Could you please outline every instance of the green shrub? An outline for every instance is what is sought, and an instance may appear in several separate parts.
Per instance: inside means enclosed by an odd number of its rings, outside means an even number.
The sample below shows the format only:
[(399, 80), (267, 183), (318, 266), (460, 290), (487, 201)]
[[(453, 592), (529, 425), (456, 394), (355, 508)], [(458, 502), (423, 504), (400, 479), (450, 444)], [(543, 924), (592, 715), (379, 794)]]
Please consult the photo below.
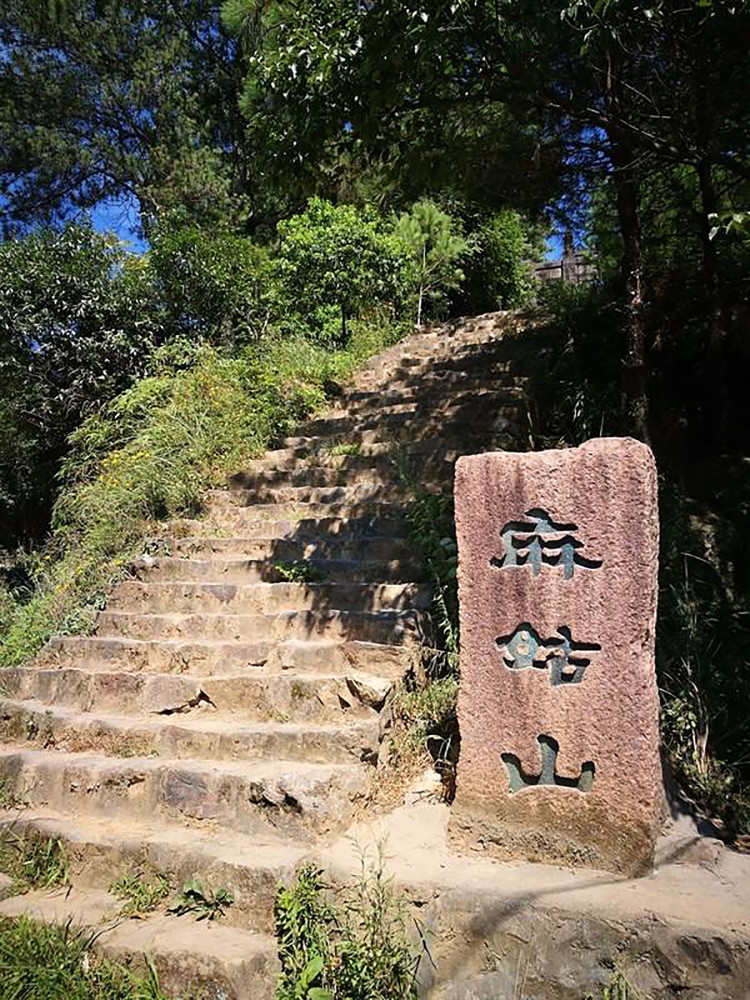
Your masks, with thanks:
[(256, 339), (267, 330), (271, 318), (271, 265), (268, 251), (248, 238), (227, 232), (211, 233), (193, 226), (176, 229), (162, 227), (154, 234), (148, 263), (156, 290), (165, 310), (169, 328), (228, 346)]
[(488, 289), (497, 308), (506, 309), (516, 308), (528, 302), (532, 289), (532, 280), (527, 264), (528, 246), (522, 218), (517, 212), (507, 209), (494, 215), (479, 231), (480, 251), (485, 261)]
[(327, 895), (321, 871), (311, 866), (303, 867), (293, 887), (278, 889), (275, 910), (278, 947), (281, 970), (276, 993), (278, 1000), (414, 1000), (420, 955), (412, 949), (407, 936), (404, 904), (384, 874), (382, 857), (376, 865), (369, 865), (363, 857), (361, 875), (356, 885), (346, 889), (338, 901)]
[(45, 230), (0, 244), (0, 427), (0, 504), (4, 511), (0, 529), (0, 545), (36, 537), (45, 529), (55, 493), (57, 464), (65, 451), (67, 435), (85, 418), (144, 372), (150, 352), (162, 334), (148, 278), (141, 263), (127, 253), (116, 239), (95, 232), (88, 224), (70, 225), (59, 232)]
[[(275, 270), (280, 286), (279, 314), (294, 314), (301, 328), (307, 328), (320, 339), (346, 344), (348, 338), (347, 321), (368, 309), (397, 303), (404, 295), (408, 278), (406, 254), (399, 240), (386, 229), (378, 215), (371, 208), (361, 211), (350, 205), (334, 205), (322, 199), (312, 198), (305, 212), (279, 224), (280, 245)], [(304, 303), (305, 315), (300, 314), (300, 303)]]

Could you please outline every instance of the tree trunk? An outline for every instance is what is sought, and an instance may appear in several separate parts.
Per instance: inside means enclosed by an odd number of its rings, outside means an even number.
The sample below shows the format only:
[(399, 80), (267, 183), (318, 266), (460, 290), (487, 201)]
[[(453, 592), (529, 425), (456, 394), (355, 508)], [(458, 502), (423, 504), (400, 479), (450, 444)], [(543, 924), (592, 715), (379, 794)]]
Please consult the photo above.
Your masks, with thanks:
[(643, 307), (640, 204), (640, 185), (634, 164), (635, 157), (628, 141), (622, 134), (618, 123), (628, 118), (623, 105), (621, 75), (623, 71), (619, 60), (610, 55), (605, 85), (605, 102), (608, 113), (607, 130), (616, 196), (618, 222), (623, 244), (623, 253), (621, 267), (625, 314), (626, 344), (623, 368), (623, 409), (632, 433), (643, 441), (649, 443), (648, 419), (649, 415), (646, 376), (646, 334)]

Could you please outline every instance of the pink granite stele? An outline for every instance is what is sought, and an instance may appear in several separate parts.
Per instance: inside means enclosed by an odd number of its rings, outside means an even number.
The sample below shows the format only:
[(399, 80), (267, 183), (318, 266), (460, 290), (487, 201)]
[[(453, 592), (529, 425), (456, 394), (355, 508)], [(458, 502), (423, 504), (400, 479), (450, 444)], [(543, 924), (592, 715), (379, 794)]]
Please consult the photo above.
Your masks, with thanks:
[(455, 497), (458, 539), (461, 637), (461, 682), (458, 707), (461, 747), (450, 835), (458, 849), (481, 848), (493, 856), (598, 868), (636, 876), (649, 870), (659, 827), (662, 796), (654, 641), (657, 596), (658, 530), (656, 469), (650, 449), (631, 438), (592, 439), (580, 448), (529, 453), (492, 453), (461, 458), (456, 466)]

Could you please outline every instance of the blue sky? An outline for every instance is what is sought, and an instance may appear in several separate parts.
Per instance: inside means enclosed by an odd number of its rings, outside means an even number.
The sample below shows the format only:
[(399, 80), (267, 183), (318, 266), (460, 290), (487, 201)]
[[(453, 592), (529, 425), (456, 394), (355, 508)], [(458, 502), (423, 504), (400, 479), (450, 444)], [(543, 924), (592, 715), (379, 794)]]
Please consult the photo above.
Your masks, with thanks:
[(129, 245), (130, 250), (137, 253), (142, 253), (148, 249), (148, 244), (137, 233), (138, 216), (136, 200), (131, 197), (102, 203), (96, 206), (91, 213), (92, 224), (97, 231), (104, 231), (113, 232)]

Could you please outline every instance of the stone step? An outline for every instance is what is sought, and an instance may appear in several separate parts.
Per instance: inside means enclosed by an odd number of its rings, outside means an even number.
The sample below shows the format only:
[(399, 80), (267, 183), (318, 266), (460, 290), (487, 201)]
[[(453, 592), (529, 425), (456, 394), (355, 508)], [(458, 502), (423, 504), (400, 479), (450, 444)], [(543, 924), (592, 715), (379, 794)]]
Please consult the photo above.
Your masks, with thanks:
[(305, 841), (343, 829), (352, 819), (356, 803), (367, 786), (366, 767), (359, 764), (321, 764), (272, 760), (234, 762), (136, 757), (125, 759), (82, 753), (66, 753), (7, 745), (0, 747), (0, 775), (9, 796), (27, 803), (33, 809), (47, 808), (72, 815), (125, 818), (146, 814), (153, 821), (186, 825), (204, 824), (248, 834), (270, 835), (281, 829), (290, 838)]
[[(314, 465), (306, 458), (293, 457), (300, 449), (289, 449), (286, 453), (289, 457), (285, 460), (275, 459), (272, 467), (265, 458), (252, 464), (245, 470), (229, 478), (229, 490), (246, 489), (259, 490), (283, 486), (344, 486), (349, 484), (397, 482), (400, 468), (405, 464), (420, 470), (423, 477), (439, 483), (451, 477), (451, 461), (458, 457), (458, 449), (444, 449), (438, 444), (429, 451), (424, 450), (407, 452), (392, 447), (377, 454), (353, 455), (330, 459), (330, 465), (316, 464), (325, 460), (325, 456), (313, 455)], [(436, 443), (442, 440), (436, 437)]]
[[(167, 525), (168, 537), (162, 540), (174, 550), (185, 551), (184, 546), (194, 544), (195, 540), (211, 544), (244, 545), (250, 540), (264, 542), (283, 540), (290, 544), (312, 543), (317, 544), (323, 541), (363, 541), (369, 539), (406, 539), (407, 526), (402, 507), (391, 506), (388, 514), (365, 513), (369, 505), (364, 505), (353, 515), (331, 513), (331, 508), (323, 505), (308, 505), (307, 511), (293, 506), (287, 517), (258, 516), (258, 506), (250, 512), (241, 508), (229, 511), (235, 522), (237, 534), (217, 536), (210, 534), (211, 524), (207, 519), (199, 520), (184, 519)], [(277, 515), (279, 509), (271, 506), (270, 511)], [(311, 512), (316, 508), (316, 516)]]
[(318, 537), (283, 538), (273, 537), (222, 538), (193, 536), (165, 540), (162, 546), (164, 554), (139, 560), (144, 568), (161, 560), (172, 559), (212, 562), (217, 559), (221, 562), (268, 560), (287, 562), (295, 562), (308, 559), (357, 561), (370, 563), (395, 560), (406, 561), (414, 557), (414, 551), (407, 539), (402, 536), (359, 536), (352, 525), (327, 532), (323, 531)]
[[(191, 677), (254, 675), (262, 670), (268, 673), (290, 672), (338, 675), (358, 671), (392, 679), (402, 676), (411, 666), (413, 651), (410, 643), (388, 645), (384, 642), (351, 640), (347, 638), (285, 638), (281, 637), (245, 642), (234, 640), (181, 640), (61, 636), (53, 638), (39, 655), (34, 670), (49, 671), (50, 677), (67, 669), (92, 671), (141, 673), (148, 672), (182, 674)], [(401, 632), (401, 616), (396, 612), (383, 622), (382, 635), (403, 640), (411, 634), (405, 626)], [(344, 616), (340, 631), (352, 625), (348, 616)], [(3, 678), (13, 676), (9, 667)], [(376, 632), (376, 621), (370, 627)]]
[[(507, 388), (525, 389), (529, 382), (528, 377), (509, 374), (494, 366), (479, 368), (468, 371), (454, 370), (443, 370), (418, 374), (406, 373), (402, 376), (388, 378), (389, 391), (449, 393), (461, 390)], [(374, 393), (382, 386), (382, 377), (373, 377), (358, 379), (356, 390)]]
[(132, 570), (136, 578), (144, 582), (183, 582), (202, 581), (219, 584), (276, 583), (286, 581), (289, 571), (310, 572), (320, 581), (369, 583), (373, 582), (396, 583), (416, 581), (425, 576), (419, 560), (414, 554), (410, 558), (385, 560), (312, 558), (286, 560), (279, 556), (270, 554), (260, 559), (216, 559), (204, 560), (169, 557), (145, 557), (134, 562)]
[[(120, 716), (141, 715), (153, 721), (180, 724), (197, 720), (211, 723), (229, 720), (235, 723), (266, 722), (346, 725), (353, 720), (372, 720), (393, 685), (392, 679), (353, 668), (339, 674), (285, 671), (281, 673), (217, 674), (179, 674), (76, 668), (57, 669), (29, 668), (9, 668), (3, 679), (3, 700), (35, 703), (38, 707), (54, 706), (84, 713), (98, 712)], [(6, 722), (17, 719), (19, 711), (8, 708)], [(18, 730), (16, 735), (23, 736), (26, 730)]]
[(392, 414), (375, 412), (370, 415), (350, 414), (345, 413), (313, 419), (300, 424), (298, 429), (301, 436), (332, 436), (343, 437), (352, 442), (383, 439), (385, 435), (396, 440), (444, 436), (448, 427), (452, 435), (461, 436), (465, 433), (472, 434), (473, 420), (482, 415), (503, 416), (509, 420), (516, 420), (523, 407), (521, 399), (498, 404), (489, 401), (479, 404), (470, 400), (446, 409), (430, 409)]
[(410, 608), (425, 609), (429, 604), (431, 595), (429, 586), (416, 583), (364, 583), (342, 582), (303, 583), (291, 582), (246, 584), (171, 582), (127, 580), (116, 585), (108, 599), (108, 611), (142, 614), (218, 614), (250, 616), (271, 615), (277, 612), (308, 611), (364, 611), (405, 610)]
[[(31, 737), (35, 743), (60, 752), (90, 752), (119, 757), (158, 757), (179, 760), (186, 759), (252, 761), (267, 759), (313, 763), (346, 763), (376, 760), (379, 746), (379, 722), (370, 708), (370, 719), (347, 719), (336, 694), (341, 688), (351, 704), (361, 710), (363, 706), (340, 678), (323, 678), (329, 689), (307, 677), (294, 683), (287, 678), (275, 678), (271, 688), (287, 687), (293, 694), (275, 704), (270, 697), (264, 707), (278, 722), (213, 718), (210, 695), (201, 688), (193, 698), (201, 706), (167, 716), (107, 715), (105, 705), (98, 704), (95, 711), (79, 712), (55, 703), (51, 707), (39, 701), (0, 699), (0, 739), (19, 741)], [(332, 723), (289, 721), (285, 710), (298, 713), (305, 706), (309, 716), (316, 696), (336, 706), (339, 721)], [(229, 685), (209, 685), (226, 694), (250, 686), (233, 680)], [(131, 707), (126, 703), (119, 708), (121, 713)], [(257, 714), (262, 714), (256, 702), (253, 708)], [(319, 710), (316, 715), (331, 714)]]
[(353, 507), (371, 503), (403, 504), (408, 499), (408, 487), (403, 483), (394, 480), (386, 481), (371, 477), (351, 485), (342, 484), (325, 486), (308, 485), (286, 486), (260, 486), (250, 489), (213, 490), (204, 495), (204, 506), (209, 516), (223, 516), (230, 506), (283, 505), (295, 506), (302, 504), (331, 505)]
[(400, 531), (406, 533), (404, 518), (404, 502), (382, 502), (364, 497), (350, 498), (348, 502), (295, 501), (270, 503), (257, 503), (244, 507), (234, 502), (226, 491), (215, 491), (225, 495), (213, 517), (207, 517), (203, 520), (181, 522), (187, 531), (198, 531), (202, 525), (209, 535), (219, 524), (227, 535), (234, 534), (244, 535), (256, 533), (265, 537), (271, 529), (263, 528), (270, 522), (288, 521), (289, 525), (282, 537), (303, 537), (309, 527), (304, 524), (297, 528), (300, 522), (327, 520), (368, 521), (372, 526), (372, 533), (393, 535)]
[(114, 897), (102, 891), (49, 893), (39, 891), (10, 898), (0, 902), (0, 918), (25, 917), (39, 922), (84, 928), (95, 935), (94, 950), (121, 964), (138, 969), (144, 974), (148, 972), (145, 956), (152, 962), (161, 987), (172, 995), (194, 995), (195, 984), (200, 984), (200, 995), (232, 1000), (273, 1000), (278, 969), (275, 940), (271, 935), (248, 931), (214, 922), (208, 929), (191, 915), (178, 917), (162, 914), (139, 920), (116, 920), (120, 905)]
[(102, 638), (161, 639), (214, 639), (244, 642), (263, 640), (327, 638), (356, 640), (399, 645), (415, 635), (418, 625), (418, 612), (411, 610), (353, 611), (320, 609), (316, 610), (283, 611), (277, 614), (238, 615), (234, 614), (144, 614), (110, 611), (100, 612), (97, 622), (97, 635)]
[(421, 414), (444, 410), (472, 404), (492, 405), (512, 404), (525, 401), (524, 385), (516, 385), (513, 379), (497, 379), (488, 383), (486, 387), (473, 385), (470, 380), (467, 388), (453, 388), (451, 383), (444, 384), (445, 380), (440, 378), (435, 388), (420, 392), (415, 385), (383, 392), (372, 389), (359, 389), (353, 390), (336, 400), (335, 408), (351, 414), (375, 413), (384, 410), (394, 413), (415, 408)]
[[(272, 838), (249, 837), (216, 829), (203, 830), (198, 826), (188, 829), (172, 825), (160, 825), (139, 814), (129, 818), (69, 816), (47, 809), (40, 811), (25, 809), (0, 811), (0, 826), (11, 827), (17, 835), (29, 834), (61, 839), (71, 857), (70, 874), (73, 895), (80, 892), (107, 889), (114, 881), (144, 867), (152, 873), (168, 876), (176, 893), (187, 880), (196, 879), (210, 892), (225, 887), (235, 899), (220, 920), (211, 926), (210, 932), (229, 926), (273, 934), (274, 928), (273, 905), (279, 883), (290, 884), (298, 867), (309, 857), (310, 845), (281, 838), (277, 832)], [(111, 897), (107, 902), (107, 914), (116, 919), (122, 907), (122, 901)], [(171, 917), (180, 926), (182, 919)]]

